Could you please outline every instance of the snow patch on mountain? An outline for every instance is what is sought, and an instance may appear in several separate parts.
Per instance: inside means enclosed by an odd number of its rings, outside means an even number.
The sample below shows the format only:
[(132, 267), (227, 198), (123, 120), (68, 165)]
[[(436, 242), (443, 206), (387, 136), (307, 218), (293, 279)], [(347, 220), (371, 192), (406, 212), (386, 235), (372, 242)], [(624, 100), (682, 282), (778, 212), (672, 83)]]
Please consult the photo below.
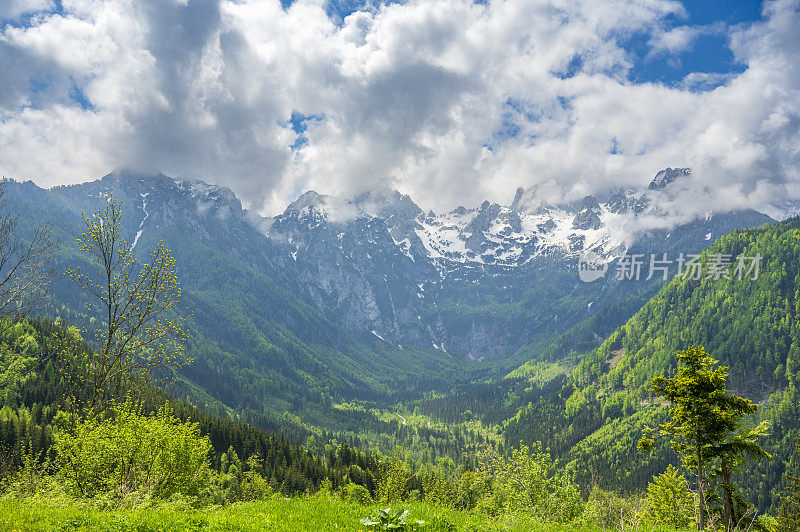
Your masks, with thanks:
[(145, 215), (138, 227), (138, 229), (131, 247), (132, 252), (143, 232), (143, 228), (144, 224), (148, 218), (149, 214), (147, 210), (147, 199), (149, 192), (141, 193), (139, 194), (142, 199), (142, 209)]
[(800, 200), (789, 200), (791, 201), (774, 202), (760, 209), (762, 213), (766, 214), (776, 220), (781, 221), (800, 215)]
[(367, 245), (370, 250), (384, 246), (375, 241), (376, 234), (388, 232), (387, 242), (412, 263), (435, 268), (442, 279), (463, 268), (515, 268), (529, 263), (537, 258), (559, 255), (569, 259), (589, 250), (608, 263), (622, 255), (634, 242), (638, 233), (690, 221), (676, 218), (671, 211), (684, 189), (693, 185), (689, 168), (667, 168), (658, 172), (646, 188), (611, 191), (599, 201), (592, 195), (570, 204), (553, 205), (540, 200), (535, 189), (517, 189), (510, 207), (486, 202), (475, 208), (459, 207), (447, 213), (424, 212), (408, 196), (396, 191), (373, 191), (351, 198), (339, 198), (308, 191), (291, 203), (283, 213), (274, 219), (267, 233), (271, 238), (291, 242), (291, 238), (306, 240), (316, 231), (321, 235), (329, 233), (341, 243), (340, 250), (352, 258), (355, 251), (344, 248)]

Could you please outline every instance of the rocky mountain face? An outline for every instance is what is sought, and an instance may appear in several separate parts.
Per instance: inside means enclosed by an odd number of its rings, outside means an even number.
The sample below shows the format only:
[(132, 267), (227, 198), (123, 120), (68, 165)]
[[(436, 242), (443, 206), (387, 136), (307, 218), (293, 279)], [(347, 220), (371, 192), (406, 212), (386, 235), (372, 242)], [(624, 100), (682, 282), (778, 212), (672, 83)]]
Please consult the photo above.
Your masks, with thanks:
[(572, 205), (548, 205), (523, 189), (518, 189), (509, 207), (486, 202), (474, 208), (459, 207), (448, 213), (425, 212), (408, 197), (396, 191), (374, 192), (347, 199), (306, 192), (271, 222), (265, 236), (283, 246), (288, 268), (295, 271), (304, 290), (320, 310), (329, 311), (345, 329), (369, 331), (386, 342), (431, 346), (455, 356), (476, 359), (509, 356), (540, 334), (556, 334), (608, 304), (628, 297), (644, 288), (645, 282), (620, 283), (612, 274), (594, 284), (581, 283), (575, 270), (579, 256), (589, 251), (612, 266), (629, 248), (643, 253), (677, 251), (693, 253), (730, 230), (758, 225), (770, 219), (754, 211), (715, 214), (671, 228), (644, 230), (662, 215), (658, 200), (682, 180), (690, 179), (690, 169), (666, 169), (659, 172), (645, 190), (615, 190), (601, 201), (591, 195)]
[(689, 176), (692, 171), (688, 168), (676, 168), (674, 169), (669, 167), (658, 172), (648, 186), (648, 190), (663, 190), (669, 185), (677, 179), (684, 176)]
[[(459, 359), (507, 358), (532, 341), (555, 336), (608, 305), (642, 291), (649, 282), (622, 282), (613, 276), (614, 266), (625, 251), (693, 253), (730, 230), (758, 225), (771, 219), (753, 211), (715, 214), (674, 227), (653, 230), (653, 219), (659, 220), (659, 197), (692, 176), (688, 169), (666, 169), (659, 172), (645, 190), (613, 190), (603, 198), (588, 196), (575, 204), (551, 205), (536, 198), (535, 191), (518, 189), (509, 206), (485, 202), (474, 208), (459, 207), (448, 213), (425, 212), (408, 196), (395, 191), (375, 191), (350, 198), (338, 198), (307, 191), (277, 216), (268, 220), (247, 212), (230, 189), (197, 181), (176, 181), (164, 175), (144, 176), (119, 171), (94, 182), (43, 191), (28, 182), (29, 195), (38, 194), (76, 216), (96, 210), (107, 193), (114, 193), (125, 205), (126, 236), (134, 249), (162, 238), (180, 248), (187, 238), (196, 239), (278, 282), (345, 333), (362, 334), (396, 348), (406, 346), (437, 350)], [(581, 282), (577, 273), (578, 258), (588, 251), (609, 265), (609, 274), (594, 283)], [(203, 264), (187, 264), (187, 278)]]
[(113, 194), (123, 205), (123, 221), (126, 239), (135, 251), (143, 242), (162, 239), (178, 246), (173, 235), (188, 233), (201, 240), (212, 243), (215, 248), (262, 267), (266, 264), (276, 269), (277, 247), (266, 241), (250, 221), (239, 200), (230, 189), (197, 181), (185, 181), (175, 180), (162, 174), (147, 176), (115, 171), (99, 180), (78, 185), (55, 187), (47, 191), (48, 200), (76, 216), (84, 214), (90, 215), (100, 207), (106, 195)]

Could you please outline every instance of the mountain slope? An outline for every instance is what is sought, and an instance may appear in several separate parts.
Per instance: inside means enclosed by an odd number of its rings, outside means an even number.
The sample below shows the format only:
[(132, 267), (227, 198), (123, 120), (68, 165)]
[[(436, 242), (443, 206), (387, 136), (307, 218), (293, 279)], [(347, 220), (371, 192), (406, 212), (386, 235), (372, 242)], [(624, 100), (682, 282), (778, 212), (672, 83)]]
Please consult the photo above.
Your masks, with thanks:
[[(184, 371), (184, 389), (175, 393), (195, 395), (195, 400), (217, 402), (244, 414), (280, 416), (287, 411), (312, 417), (335, 397), (385, 398), (398, 393), (414, 393), (419, 389), (442, 386), (454, 379), (459, 364), (437, 350), (401, 349), (367, 334), (344, 331), (301, 296), (295, 280), (282, 269), (280, 256), (270, 239), (259, 233), (248, 221), (237, 199), (225, 189), (193, 183), (180, 183), (163, 176), (131, 176), (111, 175), (97, 182), (45, 191), (30, 183), (8, 183), (7, 209), (20, 214), (22, 236), (37, 223), (48, 223), (61, 244), (54, 262), (59, 273), (76, 264), (89, 271), (93, 268), (77, 250), (75, 239), (83, 231), (79, 213), (96, 211), (104, 193), (113, 192), (124, 204), (125, 235), (140, 258), (161, 239), (174, 253), (183, 289), (184, 302), (194, 313), (189, 322), (189, 349), (196, 361)], [(53, 295), (45, 313), (62, 316), (87, 328), (91, 324), (81, 316), (89, 300), (62, 276), (53, 285)]]
[(721, 254), (735, 265), (739, 257), (762, 257), (758, 276), (725, 276), (676, 277), (640, 310), (580, 362), (568, 384), (559, 393), (522, 409), (506, 426), (506, 437), (512, 441), (540, 439), (554, 447), (564, 463), (569, 463), (580, 475), (587, 476), (586, 464), (591, 464), (606, 482), (629, 489), (641, 488), (653, 473), (663, 469), (671, 454), (666, 449), (654, 456), (641, 456), (635, 448), (643, 426), (664, 419), (665, 407), (652, 395), (649, 385), (653, 377), (674, 371), (677, 351), (692, 345), (703, 345), (711, 355), (730, 368), (728, 387), (762, 405), (761, 417), (772, 420), (772, 434), (766, 446), (776, 459), (748, 466), (748, 475), (740, 479), (762, 510), (776, 501), (794, 447), (793, 443), (800, 430), (800, 397), (797, 390), (800, 368), (800, 217), (764, 228), (736, 231), (718, 240), (701, 254), (710, 269)]
[(657, 280), (619, 283), (610, 275), (598, 283), (580, 283), (575, 267), (582, 253), (591, 252), (614, 271), (617, 259), (625, 253), (697, 252), (712, 242), (712, 238), (738, 228), (755, 227), (772, 219), (754, 211), (716, 213), (693, 220), (674, 220), (664, 213), (662, 206), (684, 187), (692, 185), (689, 169), (665, 169), (643, 191), (616, 191), (601, 201), (590, 195), (576, 204), (550, 205), (537, 200), (536, 191), (519, 189), (510, 207), (486, 202), (471, 210), (462, 206), (448, 213), (423, 212), (410, 198), (395, 191), (373, 192), (346, 199), (306, 192), (278, 216), (261, 224), (269, 238), (282, 245), (287, 268), (297, 272), (302, 289), (318, 309), (329, 313), (346, 330), (369, 331), (393, 343), (433, 347), (463, 359), (500, 361), (502, 368), (515, 366), (508, 358), (524, 348), (514, 362), (600, 310), (642, 292)]

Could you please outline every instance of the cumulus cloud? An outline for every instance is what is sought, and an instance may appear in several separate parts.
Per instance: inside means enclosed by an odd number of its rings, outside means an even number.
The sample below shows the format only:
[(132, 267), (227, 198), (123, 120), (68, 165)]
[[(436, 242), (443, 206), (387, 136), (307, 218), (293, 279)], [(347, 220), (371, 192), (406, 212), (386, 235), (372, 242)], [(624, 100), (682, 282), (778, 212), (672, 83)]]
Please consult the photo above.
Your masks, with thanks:
[[(573, 199), (614, 186), (643, 185), (664, 166), (692, 166), (698, 185), (713, 190), (718, 206), (755, 204), (797, 192), (800, 134), (800, 17), (797, 0), (765, 2), (763, 21), (731, 28), (667, 27), (665, 21), (686, 16), (682, 4), (668, 0), (536, 0), (491, 0), (483, 4), (464, 0), (422, 0), (365, 7), (343, 18), (329, 15), (322, 0), (298, 0), (285, 10), (277, 0), (64, 0), (58, 13), (46, 2), (14, 1), (0, 35), (0, 66), (7, 75), (0, 89), (0, 172), (48, 185), (94, 179), (116, 167), (163, 172), (179, 178), (198, 178), (232, 187), (249, 207), (271, 215), (308, 188), (331, 194), (354, 194), (365, 189), (390, 186), (409, 194), (425, 208), (445, 209), (486, 199), (507, 203), (519, 185), (547, 192), (546, 201)], [(736, 60), (746, 67), (740, 74), (694, 72), (674, 86), (629, 81), (633, 61), (623, 42), (632, 35), (648, 35), (652, 54), (682, 52), (703, 31), (725, 31)], [(10, 18), (44, 8), (21, 23)]]
[(9, 19), (15, 19), (20, 16), (27, 13), (35, 13), (44, 10), (53, 9), (54, 5), (53, 0), (5, 0), (0, 6), (0, 18)]

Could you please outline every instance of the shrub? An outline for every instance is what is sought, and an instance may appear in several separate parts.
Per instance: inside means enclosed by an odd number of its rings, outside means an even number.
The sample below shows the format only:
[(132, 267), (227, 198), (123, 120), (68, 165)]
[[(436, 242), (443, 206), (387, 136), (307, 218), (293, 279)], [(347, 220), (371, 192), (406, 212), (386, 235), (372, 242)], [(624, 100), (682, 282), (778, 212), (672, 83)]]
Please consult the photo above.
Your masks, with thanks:
[(684, 528), (690, 525), (694, 519), (695, 513), (694, 497), (688, 488), (686, 480), (683, 475), (679, 475), (673, 466), (669, 465), (667, 469), (663, 474), (656, 476), (648, 486), (646, 504), (647, 517), (654, 523), (667, 525), (676, 528)]
[(444, 472), (438, 471), (423, 478), (424, 499), (434, 505), (457, 509), (473, 509), (484, 492), (482, 483), (473, 471), (465, 471), (459, 476), (455, 476), (451, 479), (445, 477)]
[(644, 512), (642, 511), (643, 501), (635, 496), (626, 497), (595, 487), (591, 492), (584, 508), (583, 522), (588, 528), (592, 525), (598, 526), (605, 530), (612, 529), (623, 530), (636, 529), (641, 523)]
[(202, 494), (204, 501), (216, 504), (222, 504), (228, 502), (263, 500), (270, 498), (273, 494), (273, 490), (268, 481), (261, 476), (258, 471), (260, 466), (261, 458), (258, 454), (251, 455), (243, 465), (233, 447), (229, 447), (228, 451), (220, 456), (220, 472), (212, 472)]
[(490, 452), (483, 463), (479, 475), (483, 478), (484, 494), (477, 506), (493, 516), (502, 513), (522, 512), (536, 517), (543, 522), (569, 522), (580, 516), (582, 509), (579, 489), (566, 474), (556, 472), (554, 465), (548, 453), (542, 449), (541, 443), (537, 442), (530, 448), (522, 444), (520, 448), (513, 450), (510, 458), (506, 459)]
[(46, 457), (44, 452), (34, 452), (32, 445), (29, 444), (21, 455), (22, 466), (13, 476), (9, 485), (9, 491), (17, 495), (32, 495), (39, 491), (48, 489), (51, 482), (51, 478), (48, 473), (50, 466), (50, 459)]
[(412, 475), (404, 462), (395, 460), (389, 464), (379, 484), (377, 498), (383, 501), (388, 502), (400, 501), (405, 499), (408, 493), (408, 485)]
[(178, 420), (166, 405), (153, 415), (145, 415), (131, 403), (114, 406), (109, 416), (93, 416), (77, 424), (72, 431), (59, 431), (55, 436), (56, 457), (62, 473), (70, 488), (80, 496), (91, 497), (102, 493), (114, 497), (124, 497), (131, 494), (161, 498), (168, 498), (174, 494), (189, 495), (196, 494), (208, 473), (208, 456), (211, 446), (209, 439), (200, 435), (198, 425)]
[(345, 485), (343, 488), (344, 499), (349, 502), (365, 505), (370, 504), (372, 501), (369, 491), (363, 486), (351, 482)]

